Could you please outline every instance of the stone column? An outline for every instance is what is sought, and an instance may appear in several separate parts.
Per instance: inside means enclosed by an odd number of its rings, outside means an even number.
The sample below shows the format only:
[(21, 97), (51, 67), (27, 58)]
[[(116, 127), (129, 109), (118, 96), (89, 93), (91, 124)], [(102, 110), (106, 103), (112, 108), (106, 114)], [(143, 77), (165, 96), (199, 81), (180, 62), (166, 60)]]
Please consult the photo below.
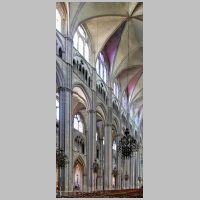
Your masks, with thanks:
[(84, 172), (83, 177), (83, 192), (87, 192), (87, 176)]
[(99, 158), (100, 162), (99, 175), (98, 190), (103, 190), (103, 138), (100, 138), (100, 147), (99, 156), (100, 160)]
[(109, 190), (112, 189), (112, 124), (106, 123), (105, 126), (105, 155), (104, 153), (105, 160), (104, 164), (105, 164), (104, 178), (105, 182), (105, 190)]
[(125, 165), (125, 161), (126, 160), (122, 159), (122, 170), (123, 168), (122, 173), (122, 189), (125, 189), (125, 178), (126, 170)]
[[(70, 145), (71, 127), (70, 125), (71, 119), (70, 111), (71, 109), (71, 89), (67, 87), (60, 87), (58, 88), (59, 96), (59, 104), (60, 108), (59, 115), (59, 145), (60, 149), (63, 149), (66, 155), (68, 160), (71, 160), (71, 154), (72, 150), (69, 148), (73, 146)], [(68, 175), (69, 173), (69, 167), (70, 163), (68, 163), (66, 167), (61, 169), (60, 177), (61, 179), (60, 184), (61, 182), (61, 191), (68, 191), (70, 190), (69, 185)]]
[(130, 164), (130, 188), (134, 188), (134, 157), (135, 156), (131, 157)]
[[(143, 177), (142, 166), (141, 162), (142, 160), (142, 152), (143, 151), (139, 150), (138, 155), (139, 159), (138, 157), (138, 170), (139, 168), (138, 176), (142, 178)], [(139, 187), (141, 187), (141, 182), (139, 182)]]
[[(117, 151), (117, 167), (118, 171), (117, 180), (116, 187), (117, 189), (121, 189), (122, 185), (121, 187), (121, 175), (122, 177), (121, 170), (121, 156)], [(118, 130), (118, 132), (116, 141), (117, 147), (121, 138), (120, 132)]]
[(113, 88), (109, 87), (108, 96), (108, 111), (107, 122), (105, 124), (105, 163), (104, 161), (105, 165), (104, 177), (105, 183), (105, 190), (109, 190), (112, 189), (112, 89)]
[(141, 161), (140, 159), (141, 163), (141, 176), (143, 179), (143, 151), (141, 151)]
[[(118, 170), (117, 183), (117, 187), (118, 189), (122, 189), (123, 188), (123, 184), (124, 178), (123, 173), (121, 169), (123, 168), (123, 161), (121, 156), (122, 155), (118, 153), (117, 156), (117, 166)], [(119, 130), (117, 130), (117, 147), (122, 136), (122, 118), (121, 111), (120, 109), (119, 124)], [(120, 108), (122, 108), (122, 104), (120, 100)]]
[(72, 110), (72, 55), (73, 41), (70, 37), (65, 37), (65, 49), (63, 58), (65, 62), (63, 60), (63, 68), (65, 79), (65, 84), (66, 86), (64, 90), (62, 89), (63, 91), (64, 107), (62, 111), (61, 112), (61, 116), (62, 114), (64, 115), (62, 123), (64, 124), (64, 129), (63, 127), (62, 131), (64, 134), (64, 140), (62, 138), (62, 143), (64, 142), (65, 150), (65, 154), (66, 154), (69, 161), (68, 165), (65, 168), (65, 186), (64, 190), (67, 191), (71, 191), (73, 190), (72, 186), (73, 178), (72, 167), (73, 163), (72, 162), (73, 158), (72, 149), (72, 114), (71, 116)]
[(134, 153), (133, 160), (133, 185), (135, 189), (136, 187), (136, 153)]
[(125, 173), (129, 174), (128, 175), (128, 180), (125, 180), (125, 188), (128, 189), (129, 188), (130, 176), (129, 163), (129, 159), (128, 157), (125, 161)]
[(91, 94), (91, 98), (90, 107), (87, 112), (88, 112), (88, 124), (87, 141), (87, 145), (86, 149), (87, 155), (86, 154), (87, 168), (87, 191), (90, 192), (94, 190), (95, 182), (96, 181), (95, 178), (96, 176), (93, 171), (93, 164), (96, 158), (96, 69), (94, 68), (92, 68), (92, 77), (91, 82), (92, 80)]
[[(65, 148), (65, 142), (64, 144), (65, 138), (65, 100), (67, 88), (63, 87), (59, 87), (58, 89), (59, 97), (59, 148), (64, 150)], [(65, 183), (65, 170), (64, 168), (60, 168), (60, 175), (59, 179), (60, 183), (59, 182), (61, 191), (64, 191)]]
[(138, 188), (138, 170), (139, 172), (138, 167), (138, 152), (136, 152), (135, 161), (135, 187)]
[(87, 141), (86, 153), (87, 152), (86, 158), (87, 162), (87, 191), (90, 192), (94, 189), (94, 178), (93, 167), (93, 163), (96, 157), (96, 137), (95, 139), (96, 133), (96, 111), (92, 109), (88, 110), (88, 124)]

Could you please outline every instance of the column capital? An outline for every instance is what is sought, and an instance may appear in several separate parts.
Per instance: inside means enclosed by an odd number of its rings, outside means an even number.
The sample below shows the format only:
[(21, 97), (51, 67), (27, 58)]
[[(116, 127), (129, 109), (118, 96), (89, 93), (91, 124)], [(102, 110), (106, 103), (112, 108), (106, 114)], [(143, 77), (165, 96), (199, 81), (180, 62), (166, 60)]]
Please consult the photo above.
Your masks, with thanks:
[(60, 86), (62, 87), (58, 87), (58, 92), (63, 91), (67, 91), (72, 92), (72, 90), (71, 89), (64, 86)]

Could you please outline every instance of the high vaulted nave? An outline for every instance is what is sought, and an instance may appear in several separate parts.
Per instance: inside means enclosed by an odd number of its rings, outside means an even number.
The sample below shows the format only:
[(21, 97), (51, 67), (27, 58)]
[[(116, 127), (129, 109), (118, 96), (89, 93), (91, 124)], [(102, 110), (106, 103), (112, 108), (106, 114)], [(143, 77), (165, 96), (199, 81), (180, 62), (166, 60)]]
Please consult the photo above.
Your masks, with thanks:
[[(69, 2), (57, 2), (56, 5), (56, 149), (57, 147), (56, 156), (56, 185), (57, 197), (131, 197), (141, 197), (143, 194), (143, 2)], [(127, 158), (123, 158), (118, 150), (121, 138), (123, 137), (127, 128), (130, 134), (136, 142), (138, 148)]]

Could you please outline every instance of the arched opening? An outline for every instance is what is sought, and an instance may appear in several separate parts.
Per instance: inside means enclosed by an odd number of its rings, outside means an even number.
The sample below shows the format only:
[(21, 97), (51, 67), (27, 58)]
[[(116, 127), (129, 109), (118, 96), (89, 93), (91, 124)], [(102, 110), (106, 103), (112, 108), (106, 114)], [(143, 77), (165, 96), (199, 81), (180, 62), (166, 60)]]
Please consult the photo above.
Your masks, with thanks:
[(69, 30), (68, 25), (69, 27), (69, 15), (68, 11), (69, 7), (68, 8), (68, 3), (62, 2), (56, 2), (56, 30), (63, 35), (66, 35), (67, 34)]
[(102, 78), (105, 83), (107, 83), (108, 77), (108, 70), (107, 65), (104, 59), (104, 57), (102, 53), (101, 52), (97, 58), (96, 65), (96, 70), (98, 75)]
[(88, 113), (87, 111), (90, 106), (89, 97), (87, 93), (82, 85), (77, 85), (73, 87), (72, 100), (72, 115), (73, 121), (72, 125), (73, 129), (72, 133), (73, 141), (73, 158), (77, 158), (73, 169), (73, 190), (76, 191), (86, 191), (86, 187), (84, 184), (84, 179), (87, 178), (83, 176), (84, 172), (84, 168), (85, 166), (84, 162), (86, 162), (87, 144), (87, 133), (86, 135), (87, 127), (87, 119)]
[(80, 133), (83, 133), (83, 123), (81, 118), (79, 114), (76, 114), (74, 117), (74, 129), (78, 130)]
[(84, 183), (83, 179), (84, 169), (83, 163), (81, 163), (79, 159), (77, 159), (74, 165), (73, 172), (74, 176), (73, 177), (73, 190), (76, 191), (83, 191), (83, 181)]
[(84, 30), (83, 26), (79, 26), (77, 30), (74, 35), (73, 40), (73, 44), (74, 46), (79, 52), (86, 60), (88, 63), (89, 61), (89, 57), (90, 53), (89, 50), (89, 39), (87, 35), (85, 30)]

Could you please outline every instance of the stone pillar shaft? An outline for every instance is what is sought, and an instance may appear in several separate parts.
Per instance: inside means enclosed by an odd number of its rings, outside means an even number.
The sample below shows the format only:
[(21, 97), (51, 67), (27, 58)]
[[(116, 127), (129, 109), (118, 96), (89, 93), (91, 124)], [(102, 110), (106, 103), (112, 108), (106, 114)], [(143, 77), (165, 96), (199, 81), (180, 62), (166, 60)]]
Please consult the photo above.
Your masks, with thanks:
[(72, 102), (72, 44), (73, 40), (65, 36), (65, 49), (63, 49), (63, 59), (59, 59), (58, 61), (60, 65), (60, 67), (63, 73), (65, 80), (63, 83), (63, 85), (58, 88), (59, 98), (59, 148), (63, 149), (66, 155), (68, 160), (70, 161), (66, 166), (66, 167), (61, 169), (60, 178), (61, 176), (61, 191), (72, 191), (72, 160), (73, 160), (72, 155), (72, 119), (71, 115), (72, 111), (71, 112)]
[(101, 190), (103, 190), (103, 140), (101, 137), (100, 142), (100, 153), (99, 151), (100, 157), (99, 155), (100, 161), (100, 172), (99, 175), (100, 173), (99, 180), (99, 185), (98, 189)]
[[(121, 171), (121, 156), (117, 151), (117, 170), (118, 168), (117, 182), (116, 188), (119, 189), (121, 189), (121, 174), (122, 176)], [(120, 140), (120, 132), (118, 132), (117, 137), (116, 143), (118, 147), (118, 145)]]
[(104, 153), (105, 159), (104, 163), (105, 165), (104, 177), (105, 183), (105, 190), (113, 189), (112, 188), (112, 125), (108, 124), (106, 124), (105, 127), (105, 155)]

